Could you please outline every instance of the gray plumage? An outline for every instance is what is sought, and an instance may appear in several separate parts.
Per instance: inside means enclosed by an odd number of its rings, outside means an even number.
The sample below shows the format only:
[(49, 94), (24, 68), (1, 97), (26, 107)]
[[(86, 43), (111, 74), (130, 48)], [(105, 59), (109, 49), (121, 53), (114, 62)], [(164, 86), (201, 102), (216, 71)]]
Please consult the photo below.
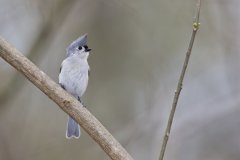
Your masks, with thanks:
[(74, 50), (77, 48), (75, 47), (87, 45), (87, 34), (84, 34), (84, 35), (80, 37), (74, 41), (67, 47), (66, 51), (67, 53), (67, 57), (69, 57), (73, 52), (74, 54)]
[[(87, 61), (89, 54), (90, 50), (86, 44), (87, 44), (87, 34), (84, 34), (84, 35), (80, 37), (69, 45), (67, 49), (67, 56), (65, 60), (62, 63), (59, 76), (59, 83), (65, 90), (71, 94), (80, 101), (80, 99), (86, 90), (88, 83), (88, 73), (90, 69)], [(81, 134), (79, 125), (70, 117), (69, 117), (67, 125), (66, 136), (66, 138), (79, 138)]]

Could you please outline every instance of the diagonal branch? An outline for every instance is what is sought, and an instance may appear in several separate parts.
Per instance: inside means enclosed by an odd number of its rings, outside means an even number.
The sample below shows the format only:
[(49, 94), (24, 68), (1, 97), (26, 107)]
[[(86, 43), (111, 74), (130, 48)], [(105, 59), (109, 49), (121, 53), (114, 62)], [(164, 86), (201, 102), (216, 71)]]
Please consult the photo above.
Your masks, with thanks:
[(16, 49), (3, 39), (0, 36), (0, 57), (1, 57), (26, 77), (30, 81), (43, 92), (51, 99), (65, 112), (75, 119), (81, 126), (100, 146), (108, 155), (111, 159), (116, 160), (131, 160), (133, 159), (127, 152), (120, 144), (105, 128), (94, 116), (73, 97), (65, 91), (42, 71), (28, 59), (23, 55)]
[(162, 144), (160, 153), (159, 160), (163, 160), (163, 159), (165, 152), (171, 129), (172, 124), (174, 116), (176, 110), (177, 104), (181, 90), (182, 90), (182, 86), (185, 74), (187, 68), (191, 53), (192, 49), (196, 34), (198, 30), (200, 25), (199, 21), (201, 4), (201, 0), (198, 0), (196, 17), (195, 18), (193, 24), (193, 29), (190, 42), (189, 45), (186, 55), (185, 59), (180, 76), (179, 81), (178, 79), (177, 89), (176, 89), (173, 101), (171, 110), (168, 121), (164, 136), (164, 138)]

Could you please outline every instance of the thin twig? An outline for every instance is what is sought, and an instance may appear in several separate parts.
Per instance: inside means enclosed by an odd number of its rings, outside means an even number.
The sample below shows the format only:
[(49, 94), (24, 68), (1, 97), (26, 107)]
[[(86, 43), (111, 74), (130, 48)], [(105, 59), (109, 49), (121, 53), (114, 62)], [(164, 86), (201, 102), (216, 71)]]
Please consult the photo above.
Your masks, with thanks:
[(181, 90), (182, 90), (182, 86), (184, 77), (188, 64), (192, 49), (195, 37), (200, 25), (199, 21), (201, 4), (201, 0), (198, 0), (196, 17), (195, 18), (193, 24), (193, 29), (190, 42), (189, 45), (186, 55), (185, 59), (180, 76), (179, 81), (178, 79), (177, 89), (176, 89), (173, 101), (171, 110), (168, 121), (164, 136), (163, 142), (161, 148), (159, 159), (159, 160), (163, 160), (163, 159), (165, 152), (171, 129), (172, 124), (174, 116), (176, 110), (177, 104)]
[(81, 103), (64, 90), (35, 65), (28, 59), (16, 49), (3, 39), (0, 36), (0, 56), (7, 62), (15, 68), (21, 73), (30, 81), (43, 92), (51, 99), (64, 111), (76, 120), (81, 126), (100, 146), (113, 160), (131, 160), (133, 159), (127, 152), (120, 144), (105, 128), (85, 107), (83, 107)]

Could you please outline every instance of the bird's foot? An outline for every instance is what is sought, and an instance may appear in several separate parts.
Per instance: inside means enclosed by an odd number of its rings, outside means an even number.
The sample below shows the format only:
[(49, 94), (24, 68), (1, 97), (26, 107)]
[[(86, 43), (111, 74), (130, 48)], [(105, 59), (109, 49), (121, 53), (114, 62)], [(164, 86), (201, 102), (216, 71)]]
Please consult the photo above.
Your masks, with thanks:
[(78, 100), (83, 106), (84, 107), (86, 108), (86, 104), (85, 106), (84, 104), (81, 100), (79, 96), (78, 95)]

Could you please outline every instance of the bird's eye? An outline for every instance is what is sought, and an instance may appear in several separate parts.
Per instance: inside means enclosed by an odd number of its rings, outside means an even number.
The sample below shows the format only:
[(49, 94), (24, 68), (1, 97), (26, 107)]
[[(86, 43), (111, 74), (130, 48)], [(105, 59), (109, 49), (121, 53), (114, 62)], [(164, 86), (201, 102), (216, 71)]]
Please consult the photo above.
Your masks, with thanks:
[(82, 46), (80, 46), (79, 45), (78, 50), (82, 50)]

